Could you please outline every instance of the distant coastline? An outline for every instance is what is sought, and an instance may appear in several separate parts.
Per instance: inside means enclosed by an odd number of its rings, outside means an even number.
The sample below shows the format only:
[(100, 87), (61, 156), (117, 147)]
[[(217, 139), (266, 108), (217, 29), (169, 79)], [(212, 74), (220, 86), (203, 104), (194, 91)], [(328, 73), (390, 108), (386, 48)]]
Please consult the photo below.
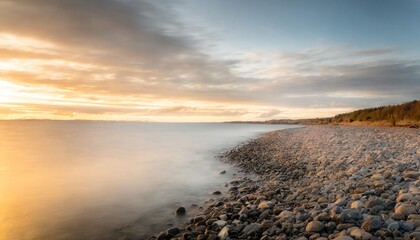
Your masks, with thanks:
[(409, 127), (416, 128), (420, 127), (420, 100), (415, 100), (413, 101), (397, 105), (383, 106), (358, 110), (348, 113), (339, 114), (333, 117), (321, 118), (299, 119), (275, 119), (264, 121), (234, 121), (228, 123), (268, 124), (282, 124), (305, 125), (335, 125), (358, 126), (371, 126), (394, 127)]

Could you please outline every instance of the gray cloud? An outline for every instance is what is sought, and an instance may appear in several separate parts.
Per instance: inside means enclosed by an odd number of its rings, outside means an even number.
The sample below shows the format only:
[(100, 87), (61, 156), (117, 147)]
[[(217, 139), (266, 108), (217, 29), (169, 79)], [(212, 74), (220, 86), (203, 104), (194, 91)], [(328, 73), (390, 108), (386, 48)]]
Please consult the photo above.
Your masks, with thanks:
[(281, 113), (283, 112), (277, 109), (272, 109), (270, 110), (269, 110), (261, 114), (260, 115), (261, 118), (272, 118)]
[(396, 51), (396, 50), (397, 49), (388, 47), (389, 48), (379, 48), (369, 49), (359, 50), (353, 51), (353, 54), (357, 55), (368, 56), (373, 56), (385, 54), (392, 53)]
[[(282, 113), (277, 107), (303, 107), (318, 108), (374, 106), (379, 104), (400, 102), (417, 98), (420, 91), (420, 64), (419, 60), (401, 59), (392, 55), (399, 50), (390, 47), (367, 49), (357, 49), (340, 46), (317, 47), (293, 52), (283, 51), (257, 54), (252, 59), (242, 58), (224, 60), (212, 58), (203, 47), (205, 39), (198, 37), (200, 29), (179, 23), (173, 9), (181, 2), (125, 0), (2, 0), (0, 4), (0, 33), (11, 33), (18, 36), (29, 37), (52, 43), (55, 47), (44, 52), (38, 52), (27, 49), (0, 48), (0, 59), (6, 60), (11, 57), (23, 60), (43, 60), (36, 70), (0, 70), (0, 77), (28, 86), (45, 86), (62, 90), (62, 96), (69, 99), (76, 98), (101, 100), (108, 96), (144, 100), (162, 100), (196, 101), (232, 104), (250, 104), (271, 109), (266, 112), (257, 111), (256, 117), (267, 118)], [(228, 110), (218, 109), (204, 110), (183, 104), (178, 106), (153, 110), (138, 111), (120, 106), (67, 107), (50, 105), (41, 109), (53, 109), (95, 114), (124, 112), (128, 114), (159, 115), (190, 115), (237, 116), (247, 114), (243, 109)], [(58, 59), (69, 64), (57, 64)]]

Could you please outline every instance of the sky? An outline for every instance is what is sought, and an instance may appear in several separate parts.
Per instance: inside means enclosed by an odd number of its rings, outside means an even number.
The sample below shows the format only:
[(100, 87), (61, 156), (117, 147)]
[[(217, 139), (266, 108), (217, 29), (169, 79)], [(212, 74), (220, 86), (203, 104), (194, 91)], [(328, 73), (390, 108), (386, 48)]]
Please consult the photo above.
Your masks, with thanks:
[(210, 122), (327, 117), (361, 108), (400, 103), (420, 98), (420, 0), (346, 0), (266, 0), (262, 1), (240, 0), (66, 0), (0, 0), (0, 119), (75, 119), (174, 122)]

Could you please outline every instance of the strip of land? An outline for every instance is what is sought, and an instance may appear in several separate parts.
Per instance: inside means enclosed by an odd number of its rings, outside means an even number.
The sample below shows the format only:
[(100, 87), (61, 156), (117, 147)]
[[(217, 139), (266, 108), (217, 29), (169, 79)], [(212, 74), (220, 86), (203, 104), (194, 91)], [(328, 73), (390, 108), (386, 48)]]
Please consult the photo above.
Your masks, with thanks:
[(255, 121), (233, 122), (234, 123), (249, 123), (272, 124), (278, 124), (323, 125), (335, 125), (358, 126), (370, 126), (393, 127), (401, 127), (420, 128), (420, 101), (415, 100), (413, 101), (397, 105), (376, 107), (358, 110), (352, 112), (339, 114), (333, 117), (304, 119), (276, 119), (265, 121)]
[(268, 133), (235, 148), (223, 154), (223, 159), (239, 167), (249, 174), (233, 179), (227, 185), (227, 194), (215, 200), (199, 215), (194, 217), (184, 226), (171, 228), (155, 237), (161, 239), (251, 239), (257, 240), (306, 239), (420, 239), (420, 130), (405, 128), (378, 128), (331, 126), (310, 126), (301, 128), (282, 130)]

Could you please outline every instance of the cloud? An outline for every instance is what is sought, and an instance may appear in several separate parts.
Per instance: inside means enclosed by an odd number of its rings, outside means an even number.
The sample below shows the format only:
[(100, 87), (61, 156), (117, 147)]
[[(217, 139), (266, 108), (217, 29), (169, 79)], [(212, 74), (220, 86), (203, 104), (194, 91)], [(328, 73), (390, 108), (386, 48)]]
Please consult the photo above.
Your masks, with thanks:
[(21, 106), (17, 112), (23, 112), (25, 103), (30, 111), (72, 116), (76, 114), (158, 116), (196, 116), (264, 118), (276, 117), (287, 113), (286, 108), (352, 108), (407, 101), (417, 97), (420, 90), (420, 63), (418, 59), (397, 57), (398, 49), (391, 47), (361, 49), (344, 45), (322, 46), (292, 51), (280, 49), (269, 51), (262, 50), (243, 52), (232, 59), (218, 58), (209, 53), (210, 49), (206, 49), (206, 29), (179, 22), (174, 10), (183, 3), (179, 1), (168, 2), (131, 0), (2, 0), (0, 4), (0, 80), (23, 86), (26, 94), (15, 94), (16, 100)]
[(396, 51), (396, 49), (388, 47), (389, 48), (377, 48), (369, 49), (359, 50), (353, 51), (353, 54), (358, 55), (373, 56), (385, 54), (392, 53)]
[(273, 118), (275, 117), (282, 112), (283, 111), (281, 111), (277, 109), (271, 109), (261, 114), (260, 115), (261, 118)]

